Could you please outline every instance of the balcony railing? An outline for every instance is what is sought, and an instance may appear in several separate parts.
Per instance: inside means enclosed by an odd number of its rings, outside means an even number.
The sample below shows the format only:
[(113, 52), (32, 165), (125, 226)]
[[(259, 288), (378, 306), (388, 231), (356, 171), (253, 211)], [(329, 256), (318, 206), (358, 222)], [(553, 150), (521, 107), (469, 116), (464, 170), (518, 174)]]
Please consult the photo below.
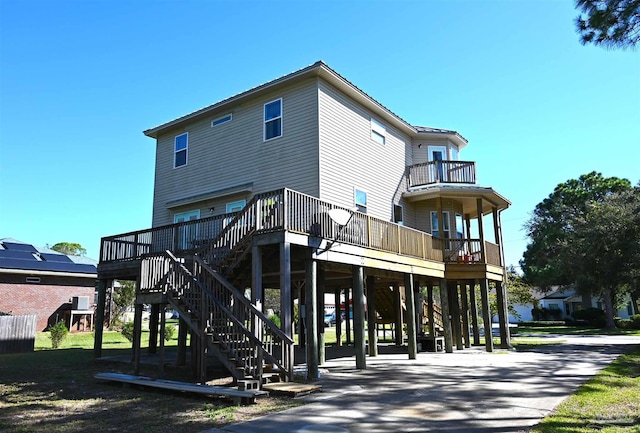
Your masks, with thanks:
[(482, 239), (447, 239), (437, 238), (437, 240), (444, 249), (444, 259), (445, 263), (487, 264), (501, 266), (500, 248), (499, 245), (486, 241), (484, 243), (484, 258), (483, 258), (481, 246), (482, 244)]
[(100, 257), (100, 263), (129, 261), (139, 259), (142, 255), (170, 250), (175, 254), (193, 253), (200, 250), (221, 235), (230, 237), (247, 233), (247, 227), (251, 224), (251, 232), (257, 234), (279, 231), (289, 231), (327, 239), (334, 241), (428, 260), (443, 261), (441, 244), (429, 234), (361, 213), (355, 212), (347, 225), (342, 228), (332, 221), (328, 214), (331, 209), (339, 208), (351, 212), (347, 209), (292, 190), (283, 189), (256, 196), (241, 213), (229, 214), (173, 224), (102, 238)]
[(408, 187), (414, 187), (439, 183), (455, 183), (476, 184), (476, 179), (475, 162), (453, 161), (444, 160), (442, 161), (434, 161), (413, 165), (408, 167)]

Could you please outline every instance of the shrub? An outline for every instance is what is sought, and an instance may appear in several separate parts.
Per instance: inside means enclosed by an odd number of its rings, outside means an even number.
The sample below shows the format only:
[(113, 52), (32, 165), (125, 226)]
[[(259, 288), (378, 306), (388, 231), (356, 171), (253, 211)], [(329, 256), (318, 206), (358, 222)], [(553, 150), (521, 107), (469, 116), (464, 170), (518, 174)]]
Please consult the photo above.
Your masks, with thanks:
[(66, 337), (69, 331), (66, 326), (65, 322), (61, 321), (49, 329), (50, 333), (49, 337), (51, 340), (53, 349), (57, 349), (61, 344)]
[(584, 321), (588, 324), (592, 326), (599, 327), (604, 327), (606, 323), (606, 319), (604, 311), (600, 309), (591, 307), (593, 308), (588, 308), (574, 311), (571, 316), (577, 321)]
[(620, 319), (616, 320), (616, 326), (621, 329), (631, 329), (640, 330), (640, 314), (639, 314), (632, 316), (628, 319)]
[(271, 321), (272, 321), (279, 329), (281, 325), (281, 321), (278, 315), (273, 314), (275, 315), (271, 315), (267, 318)]
[(175, 333), (176, 328), (172, 325), (170, 325), (165, 327), (165, 332), (164, 337), (165, 341), (169, 342), (173, 337)]
[(122, 329), (121, 333), (129, 342), (133, 342), (134, 332), (134, 323), (132, 322), (126, 322), (122, 327)]

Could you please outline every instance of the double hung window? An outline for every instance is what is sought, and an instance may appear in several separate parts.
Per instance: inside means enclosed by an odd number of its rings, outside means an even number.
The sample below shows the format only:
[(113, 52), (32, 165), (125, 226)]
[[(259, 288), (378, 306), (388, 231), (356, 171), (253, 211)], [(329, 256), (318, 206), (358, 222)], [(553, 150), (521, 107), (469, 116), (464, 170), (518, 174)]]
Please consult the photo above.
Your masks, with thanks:
[(370, 123), (371, 121), (371, 138), (375, 141), (383, 145), (385, 144), (386, 128), (384, 125), (372, 118), (371, 117)]
[(361, 189), (355, 188), (354, 191), (354, 199), (355, 205), (358, 211), (364, 213), (368, 212), (367, 211), (367, 193)]
[(266, 141), (282, 136), (282, 98), (281, 98), (264, 105), (264, 141)]
[(450, 219), (448, 211), (442, 211), (442, 218), (443, 230), (441, 231), (439, 227), (438, 220), (437, 211), (431, 211), (431, 232), (434, 237), (442, 237), (447, 239), (450, 238), (450, 223), (449, 219)]
[(174, 168), (176, 168), (187, 165), (188, 149), (188, 133), (183, 133), (183, 134), (176, 136), (174, 142)]

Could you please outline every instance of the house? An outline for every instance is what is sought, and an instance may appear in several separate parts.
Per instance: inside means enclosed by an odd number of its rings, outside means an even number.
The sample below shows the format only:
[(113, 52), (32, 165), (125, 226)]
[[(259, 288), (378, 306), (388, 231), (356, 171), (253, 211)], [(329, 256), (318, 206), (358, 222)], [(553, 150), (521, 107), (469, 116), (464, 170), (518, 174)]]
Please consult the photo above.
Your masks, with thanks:
[(65, 320), (73, 330), (89, 330), (93, 316), (93, 308), (97, 277), (97, 263), (93, 260), (78, 256), (68, 256), (46, 248), (38, 248), (32, 245), (9, 238), (1, 238), (0, 243), (0, 311), (14, 315), (37, 315), (37, 330), (42, 331), (61, 320)]
[[(300, 339), (306, 343), (309, 377), (315, 377), (323, 355), (323, 294), (334, 293), (337, 306), (347, 297), (352, 306), (356, 367), (366, 368), (365, 341), (369, 341), (368, 356), (377, 356), (375, 325), (381, 321), (393, 327), (398, 345), (407, 337), (409, 357), (415, 357), (417, 338), (444, 338), (446, 352), (478, 344), (478, 311), (488, 311), (487, 302), (477, 307), (474, 293), (476, 282), (486, 302), (487, 290), (496, 290), (500, 304), (501, 346), (510, 346), (503, 280), (505, 276), (500, 215), (511, 203), (492, 188), (476, 184), (476, 162), (460, 159), (468, 141), (457, 131), (409, 124), (324, 63), (319, 62), (143, 132), (157, 143), (152, 228), (102, 238), (99, 271), (98, 323), (113, 279), (137, 280), (139, 293), (136, 303), (138, 318), (144, 304), (152, 304), (150, 351), (163, 350), (155, 329), (162, 329), (160, 310), (168, 305), (180, 312), (183, 337), (191, 331), (196, 372), (201, 379), (206, 376), (206, 354), (220, 356), (238, 380), (261, 378), (264, 363), (272, 364), (286, 380), (291, 378), (294, 328), (292, 312), (295, 298), (305, 307)], [(281, 327), (274, 327), (261, 311), (264, 288), (280, 290)], [(96, 330), (96, 357), (101, 354), (101, 327)], [(178, 359), (184, 359), (184, 340), (179, 340)], [(134, 343), (134, 358), (139, 359), (139, 340)], [(253, 356), (240, 354), (250, 346)], [(492, 326), (487, 312), (484, 327)], [(494, 349), (489, 339), (486, 350)], [(344, 331), (337, 325), (338, 337)]]
[[(572, 319), (572, 312), (585, 308), (583, 301), (583, 296), (576, 293), (575, 289), (571, 288), (564, 288), (560, 287), (540, 299), (540, 307), (544, 308), (552, 312), (558, 312), (553, 315), (558, 320)], [(617, 309), (613, 316), (627, 319), (633, 315), (633, 306), (630, 297), (626, 296), (623, 307)], [(604, 304), (600, 298), (596, 297), (587, 302), (587, 305), (604, 311)]]

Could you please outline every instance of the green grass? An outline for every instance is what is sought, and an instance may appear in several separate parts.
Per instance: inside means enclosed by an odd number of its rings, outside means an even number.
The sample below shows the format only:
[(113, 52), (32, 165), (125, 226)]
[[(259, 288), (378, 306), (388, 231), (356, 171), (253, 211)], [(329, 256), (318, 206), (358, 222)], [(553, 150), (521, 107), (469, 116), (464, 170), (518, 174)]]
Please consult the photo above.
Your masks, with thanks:
[(541, 423), (531, 430), (532, 433), (636, 433), (640, 432), (640, 347), (636, 347), (633, 351), (620, 357), (597, 375), (582, 386), (570, 397), (558, 406), (551, 416), (546, 417)]
[[(93, 431), (118, 432), (122, 431), (151, 432), (198, 432), (226, 425), (301, 404), (289, 398), (277, 398), (259, 399), (257, 404), (248, 406), (236, 406), (229, 402), (213, 398), (116, 385), (96, 380), (93, 376), (100, 372), (134, 373), (131, 363), (118, 364), (97, 362), (93, 356), (93, 335), (89, 333), (70, 333), (59, 349), (52, 349), (47, 333), (39, 333), (36, 338), (35, 352), (0, 355), (0, 432), (27, 432), (46, 431), (67, 433)], [(131, 344), (119, 332), (104, 332), (102, 356), (122, 355), (126, 359), (131, 356)], [(169, 379), (189, 380), (186, 370), (167, 367)], [(140, 374), (155, 377), (159, 375), (157, 366), (142, 366)], [(166, 344), (168, 353), (175, 350), (176, 338)], [(143, 333), (142, 347), (148, 347), (148, 331)]]
[(623, 335), (640, 336), (640, 330), (618, 329), (609, 330), (605, 329), (580, 326), (564, 326), (542, 327), (534, 327), (518, 326), (517, 330), (516, 330), (513, 335), (536, 334), (546, 335), (550, 334), (571, 335)]

